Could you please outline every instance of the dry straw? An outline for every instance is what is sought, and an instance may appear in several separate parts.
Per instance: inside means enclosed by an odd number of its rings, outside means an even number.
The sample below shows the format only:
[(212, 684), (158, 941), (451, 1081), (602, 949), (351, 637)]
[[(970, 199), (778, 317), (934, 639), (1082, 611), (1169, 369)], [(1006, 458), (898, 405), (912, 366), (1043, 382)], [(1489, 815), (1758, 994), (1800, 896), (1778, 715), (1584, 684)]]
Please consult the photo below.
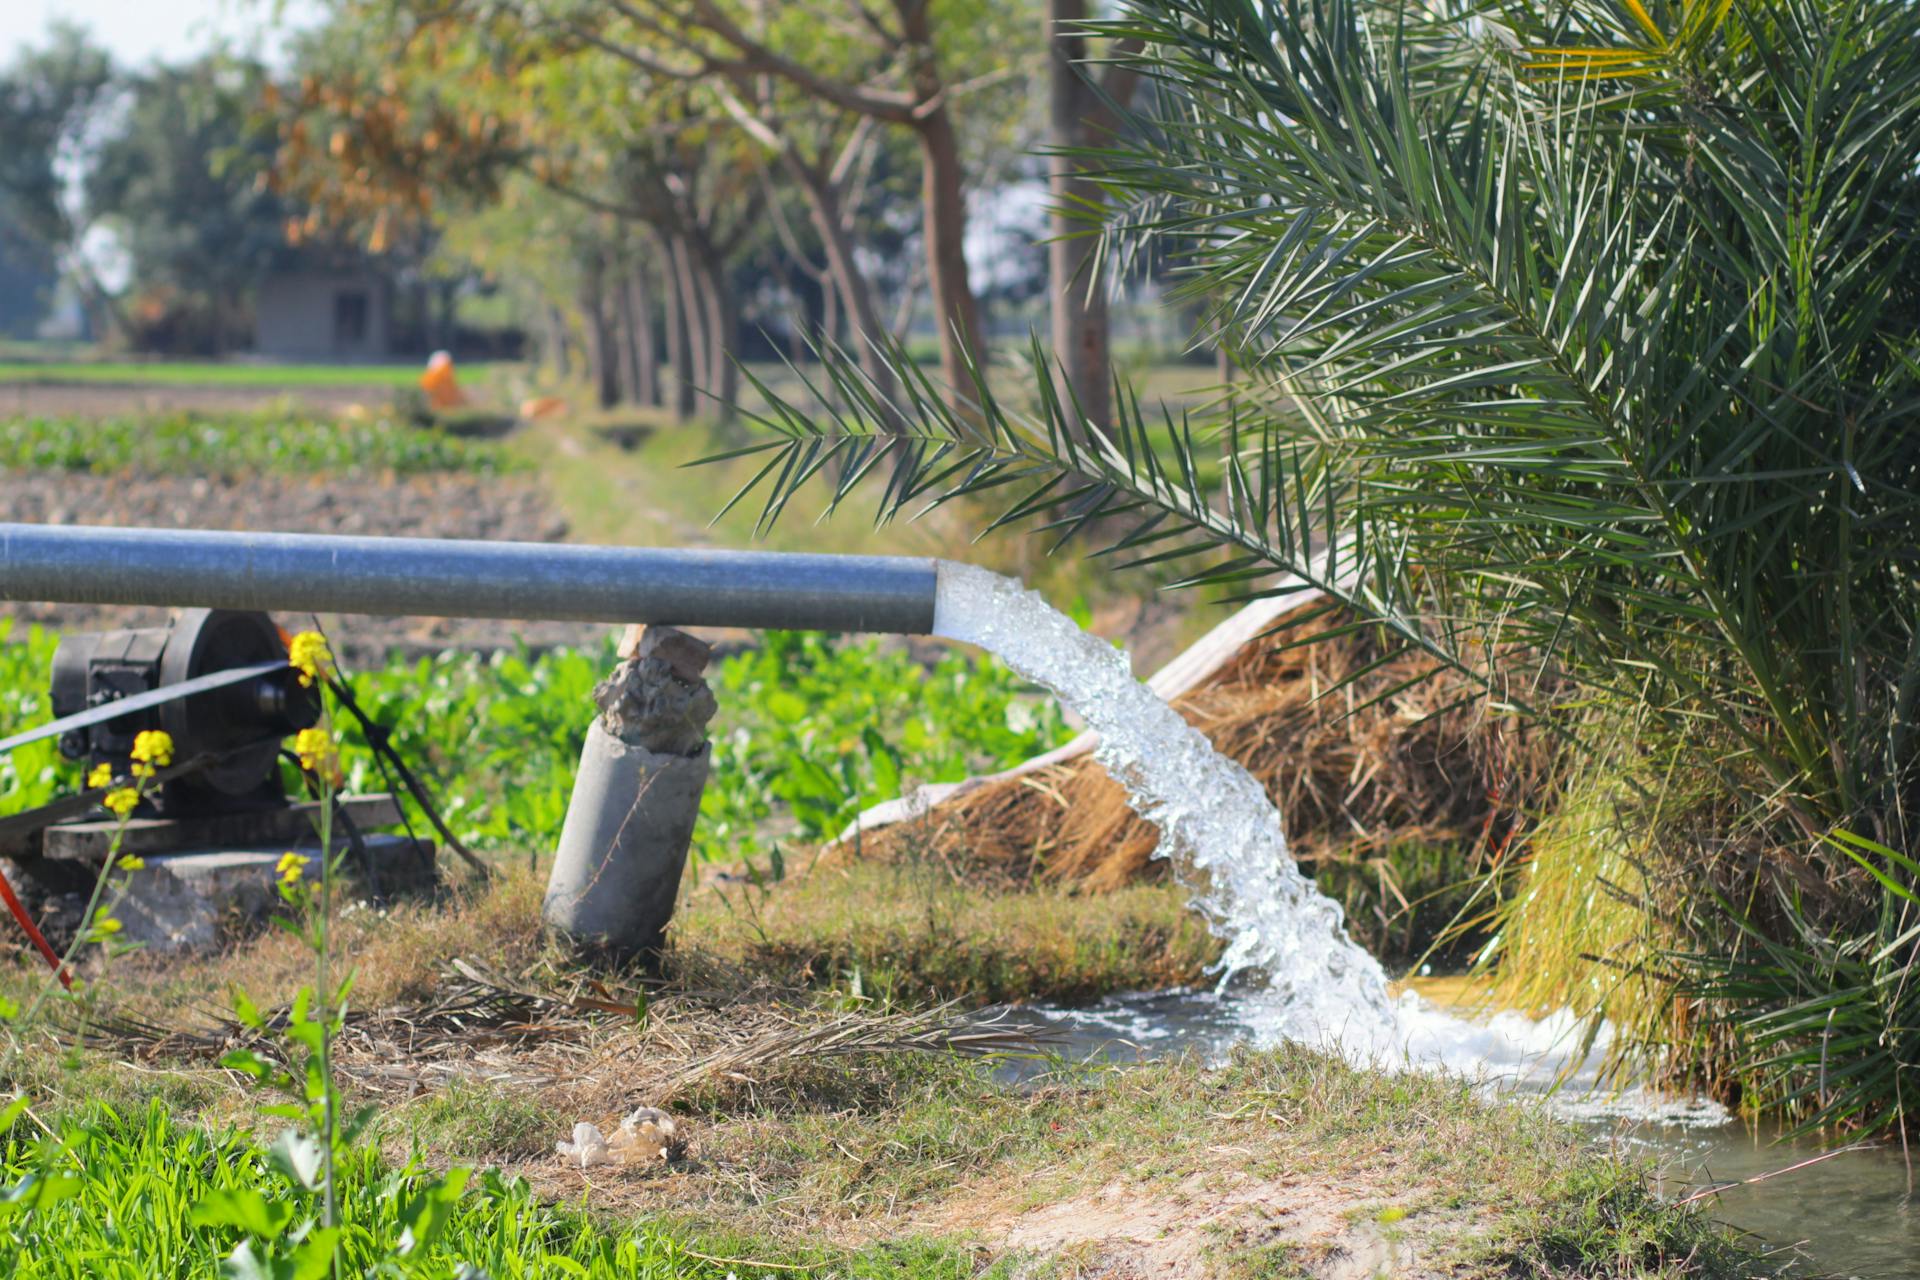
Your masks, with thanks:
[[(1251, 642), (1209, 680), (1175, 700), (1174, 706), (1222, 752), (1250, 769), (1279, 807), (1296, 854), (1308, 862), (1365, 859), (1399, 845), (1450, 845), (1468, 850), (1462, 873), (1508, 851), (1514, 829), (1548, 783), (1553, 753), (1543, 734), (1488, 710), (1461, 679), (1432, 669), (1431, 660), (1413, 656), (1386, 657), (1373, 632), (1346, 630), (1350, 618), (1330, 612), (1300, 623), (1310, 606), (1280, 619), (1281, 634)], [(1158, 833), (1129, 809), (1124, 792), (1089, 756), (967, 790), (919, 820), (867, 835), (862, 854), (915, 851), (1021, 878), (1036, 876), (1103, 892), (1163, 871), (1152, 859)]]

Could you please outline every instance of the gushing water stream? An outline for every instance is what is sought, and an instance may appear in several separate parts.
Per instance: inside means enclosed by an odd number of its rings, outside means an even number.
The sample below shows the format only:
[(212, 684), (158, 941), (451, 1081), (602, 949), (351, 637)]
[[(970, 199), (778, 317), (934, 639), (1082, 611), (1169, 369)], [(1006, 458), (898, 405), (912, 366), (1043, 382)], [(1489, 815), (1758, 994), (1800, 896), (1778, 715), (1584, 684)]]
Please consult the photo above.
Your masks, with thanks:
[(984, 646), (1021, 674), (1052, 690), (1101, 735), (1095, 758), (1125, 787), (1132, 807), (1162, 833), (1157, 855), (1167, 859), (1195, 905), (1224, 940), (1223, 983), (1244, 972), (1258, 972), (1267, 980), (1274, 1035), (1309, 1041), (1362, 1039), (1375, 1044), (1388, 1035), (1395, 1019), (1386, 976), (1375, 959), (1347, 937), (1342, 909), (1301, 873), (1288, 851), (1279, 816), (1262, 787), (1241, 765), (1221, 755), (1157, 694), (1133, 676), (1125, 653), (1092, 635), (1015, 581), (975, 567), (942, 563), (934, 624), (938, 634)]
[[(1225, 945), (1219, 991), (1233, 987), (1232, 1020), (1240, 1038), (1258, 1043), (1289, 1039), (1336, 1049), (1353, 1061), (1454, 1070), (1501, 1087), (1545, 1087), (1562, 1079), (1580, 1036), (1571, 1017), (1534, 1021), (1510, 1012), (1477, 1022), (1455, 1017), (1412, 994), (1393, 999), (1380, 964), (1347, 936), (1341, 906), (1318, 891), (1290, 856), (1279, 816), (1262, 786), (1240, 765), (1224, 756), (1132, 672), (1126, 654), (1087, 632), (1015, 581), (969, 565), (942, 564), (934, 625), (938, 634), (984, 646), (1026, 677), (1050, 689), (1100, 733), (1095, 758), (1126, 788), (1131, 806), (1161, 831), (1159, 851)], [(1575, 1098), (1571, 1089), (1561, 1106), (1626, 1109), (1643, 1118), (1724, 1120), (1712, 1104), (1670, 1104), (1637, 1093), (1609, 1099)]]

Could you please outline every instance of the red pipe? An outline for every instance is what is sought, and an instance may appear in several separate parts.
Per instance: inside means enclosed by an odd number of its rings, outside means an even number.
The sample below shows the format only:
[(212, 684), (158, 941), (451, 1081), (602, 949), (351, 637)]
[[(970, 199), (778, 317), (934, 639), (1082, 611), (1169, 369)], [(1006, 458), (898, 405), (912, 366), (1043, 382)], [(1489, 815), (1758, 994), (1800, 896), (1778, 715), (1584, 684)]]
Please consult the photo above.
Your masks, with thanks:
[(62, 966), (58, 957), (25, 909), (5, 875), (4, 871), (0, 869), (0, 896), (15, 920), (20, 924), (65, 988), (71, 991), (72, 983), (71, 977)]

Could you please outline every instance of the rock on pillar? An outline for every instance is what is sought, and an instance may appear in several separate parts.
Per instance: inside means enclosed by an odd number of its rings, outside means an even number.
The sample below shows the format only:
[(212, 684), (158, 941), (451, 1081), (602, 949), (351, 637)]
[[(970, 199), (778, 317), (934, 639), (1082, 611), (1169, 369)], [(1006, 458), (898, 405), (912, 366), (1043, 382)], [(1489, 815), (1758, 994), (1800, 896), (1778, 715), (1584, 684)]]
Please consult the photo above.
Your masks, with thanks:
[(594, 690), (600, 713), (590, 728), (573, 788), (543, 906), (545, 924), (577, 950), (615, 960), (633, 959), (658, 951), (671, 918), (711, 758), (704, 728), (717, 707), (702, 674), (712, 651), (704, 642), (671, 627), (630, 628), (621, 645), (621, 665)]

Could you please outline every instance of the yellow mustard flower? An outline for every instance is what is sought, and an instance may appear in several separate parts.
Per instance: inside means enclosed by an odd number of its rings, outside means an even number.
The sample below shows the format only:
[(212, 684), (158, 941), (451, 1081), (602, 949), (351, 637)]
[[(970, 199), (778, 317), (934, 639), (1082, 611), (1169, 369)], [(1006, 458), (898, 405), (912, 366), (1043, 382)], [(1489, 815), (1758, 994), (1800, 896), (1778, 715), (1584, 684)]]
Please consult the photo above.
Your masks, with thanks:
[(290, 851), (283, 854), (275, 868), (282, 884), (291, 885), (299, 881), (302, 877), (310, 859)]
[(137, 733), (130, 755), (133, 760), (162, 767), (172, 764), (174, 745), (169, 733), (159, 730), (150, 730)]
[(300, 685), (310, 687), (321, 678), (327, 668), (334, 660), (325, 637), (317, 631), (304, 631), (294, 636), (289, 646), (289, 664), (299, 672)]
[(294, 750), (303, 769), (327, 777), (337, 783), (340, 776), (337, 745), (328, 731), (320, 726), (301, 730), (295, 737)]
[(86, 788), (91, 789), (99, 789), (109, 786), (114, 778), (114, 772), (111, 765), (102, 763), (95, 766), (88, 774), (86, 780)]
[(119, 859), (117, 865), (120, 870), (127, 872), (133, 872), (144, 868), (146, 864), (143, 858), (133, 855), (126, 855)]
[(139, 793), (130, 787), (121, 787), (109, 792), (103, 799), (102, 803), (118, 817), (124, 818), (132, 812), (139, 802)]
[(119, 920), (110, 916), (103, 916), (96, 919), (92, 927), (95, 935), (109, 935), (119, 932), (123, 926)]
[(173, 744), (170, 735), (164, 731), (151, 730), (138, 733), (130, 753), (133, 775), (137, 778), (153, 778), (158, 768), (170, 766), (173, 756)]

